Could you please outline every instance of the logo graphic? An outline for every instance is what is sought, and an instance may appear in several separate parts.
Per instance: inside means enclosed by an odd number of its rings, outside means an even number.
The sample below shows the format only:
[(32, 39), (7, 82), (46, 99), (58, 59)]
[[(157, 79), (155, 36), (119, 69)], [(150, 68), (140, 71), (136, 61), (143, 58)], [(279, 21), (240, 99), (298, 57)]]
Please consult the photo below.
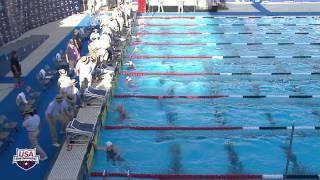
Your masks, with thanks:
[(16, 148), (16, 155), (13, 156), (13, 164), (17, 164), (18, 167), (26, 171), (31, 169), (31, 168), (35, 167), (35, 165), (39, 164), (40, 155), (36, 155), (36, 149), (22, 149)]

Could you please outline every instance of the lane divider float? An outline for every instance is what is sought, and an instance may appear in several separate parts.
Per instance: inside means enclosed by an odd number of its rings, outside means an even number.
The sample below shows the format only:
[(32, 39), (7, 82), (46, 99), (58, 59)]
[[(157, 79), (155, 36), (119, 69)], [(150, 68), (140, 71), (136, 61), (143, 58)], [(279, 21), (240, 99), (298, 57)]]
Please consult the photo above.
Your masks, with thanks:
[(132, 76), (221, 76), (229, 76), (248, 75), (263, 75), (261, 76), (270, 75), (320, 75), (320, 72), (315, 72), (297, 73), (290, 73), (286, 72), (280, 73), (251, 73), (247, 72), (239, 73), (221, 73), (217, 72), (209, 73), (186, 73), (168, 72), (134, 72), (125, 71), (121, 72), (121, 75)]
[(255, 174), (158, 174), (136, 173), (129, 173), (131, 174), (126, 173), (110, 172), (103, 173), (103, 172), (94, 171), (90, 173), (90, 176), (95, 177), (116, 177), (137, 178), (141, 178), (162, 179), (273, 179), (271, 180), (278, 179), (320, 179), (320, 175), (316, 174), (307, 174), (301, 175), (297, 174), (293, 175), (275, 174), (263, 174), (259, 175)]
[(133, 42), (129, 45), (134, 46), (144, 45), (153, 46), (211, 46), (230, 45), (245, 45), (249, 46), (256, 45), (277, 45), (281, 46), (282, 45), (320, 45), (320, 43), (314, 42), (309, 43), (305, 43), (301, 42), (302, 43), (297, 42), (297, 43), (290, 42), (286, 42), (272, 43), (274, 42), (266, 43), (256, 42), (252, 43), (248, 42), (241, 43), (223, 42), (219, 42), (213, 43), (215, 42), (209, 43), (161, 43), (143, 42)]
[[(258, 32), (142, 32), (138, 31), (140, 32), (134, 32), (135, 35), (275, 35), (288, 34), (290, 33), (274, 32), (262, 32), (264, 33)], [(308, 32), (293, 32), (289, 34), (294, 34), (307, 35), (310, 33)]]
[(221, 56), (206, 56), (208, 55), (200, 56), (172, 56), (154, 55), (131, 55), (127, 57), (130, 59), (219, 59), (238, 58), (268, 58), (272, 59), (281, 58), (290, 58), (294, 59), (301, 58), (299, 59), (314, 58), (320, 58), (320, 55), (301, 55), (291, 56), (283, 55), (279, 56), (269, 55), (257, 56), (253, 55), (247, 56), (231, 55)]
[(184, 27), (188, 27), (205, 26), (320, 26), (320, 24), (318, 23), (303, 24), (299, 24), (291, 23), (292, 24), (287, 23), (283, 24), (275, 23), (269, 24), (271, 23), (235, 23), (231, 24), (227, 23), (218, 23), (194, 24), (151, 24), (143, 23), (145, 24), (140, 23), (142, 24), (137, 24), (138, 27), (141, 26), (161, 27), (175, 26), (177, 27), (181, 26)]
[(254, 99), (273, 98), (281, 98), (300, 99), (305, 99), (316, 98), (320, 98), (320, 95), (219, 95), (199, 96), (187, 96), (167, 95), (160, 96), (152, 95), (134, 95), (124, 94), (121, 94), (117, 95), (113, 95), (114, 98), (135, 98), (154, 99), (208, 99), (227, 98), (241, 98)]
[[(233, 126), (226, 127), (228, 126), (208, 127), (188, 127), (179, 126), (181, 127), (174, 126), (146, 126), (104, 126), (105, 131), (106, 130), (113, 130), (126, 129), (135, 130), (156, 131), (156, 130), (163, 131), (220, 131), (241, 130), (291, 130), (293, 126), (242, 126), (244, 127), (236, 126), (231, 127)], [(304, 130), (320, 130), (320, 126), (295, 126), (295, 129)]]

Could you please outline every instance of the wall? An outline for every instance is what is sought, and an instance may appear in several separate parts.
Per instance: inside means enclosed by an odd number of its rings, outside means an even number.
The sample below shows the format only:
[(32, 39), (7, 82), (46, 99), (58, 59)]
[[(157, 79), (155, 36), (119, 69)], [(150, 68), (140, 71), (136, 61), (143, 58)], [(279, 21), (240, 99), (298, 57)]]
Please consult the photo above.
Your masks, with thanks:
[(71, 15), (75, 13), (80, 12), (82, 8), (82, 0), (0, 0), (0, 46), (1, 46), (8, 42), (17, 38), (27, 31), (50, 22), (58, 20)]

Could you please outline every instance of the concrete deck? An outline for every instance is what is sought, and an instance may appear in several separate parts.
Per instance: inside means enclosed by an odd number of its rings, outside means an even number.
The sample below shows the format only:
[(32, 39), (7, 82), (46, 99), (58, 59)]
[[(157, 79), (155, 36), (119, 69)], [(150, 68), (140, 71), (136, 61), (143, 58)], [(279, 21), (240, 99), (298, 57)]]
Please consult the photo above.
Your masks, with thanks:
[[(83, 145), (73, 146), (72, 145), (72, 150), (68, 151), (67, 148), (67, 142), (64, 142), (64, 143), (57, 159), (53, 167), (52, 168), (50, 173), (47, 179), (50, 180), (69, 180), (73, 179), (74, 180), (79, 178), (78, 175), (81, 170), (82, 164), (85, 157), (86, 152), (87, 154), (88, 143)], [(79, 122), (96, 124), (100, 113), (100, 107), (93, 107), (87, 106), (89, 107), (83, 108), (81, 109), (78, 114), (78, 118)]]
[(265, 8), (269, 11), (272, 12), (320, 12), (320, 3), (283, 3), (264, 3), (263, 6)]

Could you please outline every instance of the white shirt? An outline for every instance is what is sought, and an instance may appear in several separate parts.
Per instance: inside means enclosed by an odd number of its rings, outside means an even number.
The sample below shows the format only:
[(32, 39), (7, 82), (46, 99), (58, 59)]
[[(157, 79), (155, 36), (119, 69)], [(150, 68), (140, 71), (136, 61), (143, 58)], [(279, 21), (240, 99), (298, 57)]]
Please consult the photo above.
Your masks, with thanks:
[(91, 75), (92, 71), (93, 71), (92, 67), (92, 63), (90, 60), (88, 63), (84, 63), (81, 61), (79, 61), (76, 66), (75, 68), (76, 72), (79, 72), (79, 76), (84, 77), (88, 77), (86, 76)]
[(60, 114), (64, 112), (62, 111), (66, 108), (67, 108), (65, 103), (62, 102), (61, 104), (57, 103), (56, 100), (53, 100), (48, 106), (45, 113), (47, 115), (51, 115), (55, 117), (60, 115)]
[(116, 21), (114, 20), (110, 22), (108, 27), (116, 31), (118, 31), (118, 27), (116, 26), (118, 26)]
[(92, 42), (94, 37), (96, 40), (99, 39), (100, 36), (99, 33), (92, 32), (90, 36), (90, 39)]
[(98, 55), (103, 56), (105, 53), (106, 49), (104, 47), (104, 42), (100, 40), (96, 40), (93, 42), (95, 47), (98, 49), (97, 54)]
[(94, 0), (88, 0), (87, 3), (88, 8), (92, 8), (90, 7), (94, 5)]
[(79, 95), (79, 91), (77, 87), (73, 86), (70, 86), (66, 88), (65, 91), (67, 95)]
[(58, 86), (61, 88), (65, 88), (69, 86), (70, 86), (70, 81), (71, 81), (70, 77), (66, 76), (60, 76), (60, 78), (58, 80)]
[(23, 103), (27, 104), (28, 102), (26, 99), (26, 97), (24, 93), (25, 92), (21, 92), (17, 95), (16, 99), (20, 102), (22, 101)]
[(103, 49), (106, 49), (110, 47), (111, 39), (109, 35), (107, 34), (102, 34), (100, 38), (101, 45)]
[(22, 124), (27, 130), (28, 131), (34, 131), (39, 130), (40, 121), (40, 117), (36, 114), (32, 116), (27, 116), (24, 120)]

